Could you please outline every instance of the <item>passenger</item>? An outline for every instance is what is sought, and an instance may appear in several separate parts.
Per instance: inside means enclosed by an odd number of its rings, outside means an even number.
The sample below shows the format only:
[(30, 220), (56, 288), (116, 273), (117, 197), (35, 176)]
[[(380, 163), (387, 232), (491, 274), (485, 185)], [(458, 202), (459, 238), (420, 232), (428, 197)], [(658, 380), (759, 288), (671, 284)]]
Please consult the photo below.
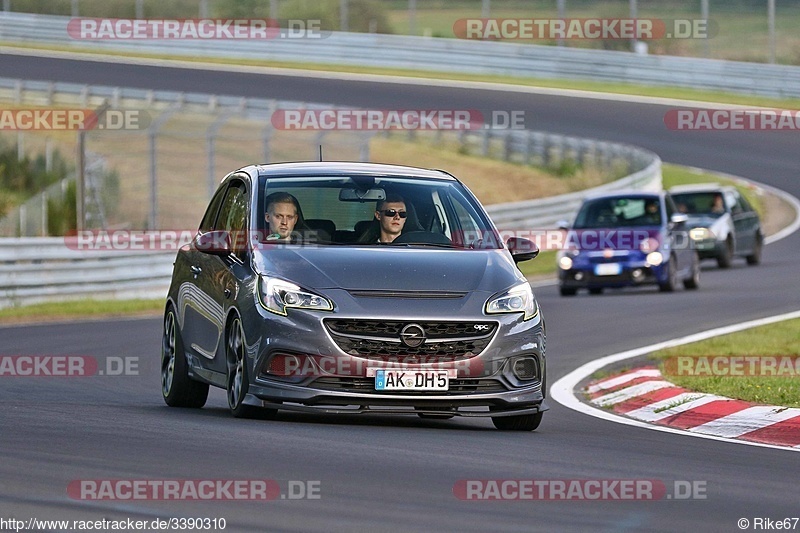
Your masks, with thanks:
[(265, 241), (290, 242), (293, 236), (292, 234), (297, 224), (301, 217), (299, 203), (295, 197), (290, 194), (282, 192), (278, 192), (269, 195), (266, 200), (266, 208), (265, 219), (267, 223), (267, 230), (268, 234)]

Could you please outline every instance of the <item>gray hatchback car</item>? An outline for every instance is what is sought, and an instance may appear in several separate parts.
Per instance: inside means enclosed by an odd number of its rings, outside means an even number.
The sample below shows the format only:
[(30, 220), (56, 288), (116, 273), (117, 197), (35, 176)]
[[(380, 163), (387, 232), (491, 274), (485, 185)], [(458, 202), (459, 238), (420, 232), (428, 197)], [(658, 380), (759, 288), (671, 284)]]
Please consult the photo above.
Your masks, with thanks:
[(211, 201), (193, 241), (178, 251), (165, 309), (161, 369), (163, 397), (169, 406), (203, 407), (211, 384), (225, 389), (232, 415), (270, 417), (282, 410), (335, 413), (415, 414), (427, 418), (490, 417), (497, 429), (532, 430), (538, 427), (546, 407), (545, 323), (535, 295), (515, 263), (534, 258), (539, 251), (531, 241), (512, 237), (504, 243), (483, 208), (466, 186), (447, 172), (388, 165), (322, 162), (253, 165), (226, 175)]

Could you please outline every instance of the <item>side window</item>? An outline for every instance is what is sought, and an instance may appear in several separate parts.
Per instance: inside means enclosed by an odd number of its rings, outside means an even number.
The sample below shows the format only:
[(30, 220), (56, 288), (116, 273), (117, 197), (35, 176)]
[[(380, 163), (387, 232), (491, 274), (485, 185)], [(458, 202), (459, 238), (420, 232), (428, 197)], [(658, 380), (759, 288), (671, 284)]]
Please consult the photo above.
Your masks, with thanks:
[(214, 229), (214, 224), (216, 220), (220, 205), (224, 196), (225, 189), (217, 191), (217, 192), (210, 203), (199, 227), (199, 232), (204, 233)]
[(754, 211), (754, 209), (753, 208), (744, 195), (739, 194), (738, 197), (738, 201), (737, 203), (742, 210), (742, 211), (747, 212)]
[(249, 200), (246, 188), (244, 184), (240, 182), (233, 182), (226, 191), (224, 199), (215, 225), (215, 229), (228, 231), (230, 233), (235, 253), (239, 253), (246, 249), (247, 235), (247, 221)]
[[(462, 239), (462, 245), (467, 248), (476, 241), (482, 238), (482, 233), (479, 225), (475, 220), (468, 209), (456, 198), (451, 196), (452, 207), (458, 219), (458, 224), (460, 227)], [(454, 237), (450, 236), (451, 240)]]

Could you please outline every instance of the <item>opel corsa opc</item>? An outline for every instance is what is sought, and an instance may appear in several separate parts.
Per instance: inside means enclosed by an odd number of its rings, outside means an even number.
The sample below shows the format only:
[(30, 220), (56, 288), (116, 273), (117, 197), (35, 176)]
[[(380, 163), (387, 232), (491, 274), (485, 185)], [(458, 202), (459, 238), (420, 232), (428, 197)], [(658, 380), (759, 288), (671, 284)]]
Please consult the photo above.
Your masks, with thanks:
[(490, 417), (497, 429), (534, 430), (546, 409), (545, 323), (532, 289), (515, 263), (536, 257), (539, 248), (529, 240), (513, 237), (504, 242), (483, 208), (466, 186), (447, 172), (388, 165), (325, 162), (254, 165), (227, 174), (211, 200), (194, 240), (179, 250), (166, 303), (161, 364), (162, 394), (168, 406), (204, 407), (210, 385), (225, 389), (232, 415), (272, 417), (280, 410), (335, 413), (415, 414), (429, 418)]

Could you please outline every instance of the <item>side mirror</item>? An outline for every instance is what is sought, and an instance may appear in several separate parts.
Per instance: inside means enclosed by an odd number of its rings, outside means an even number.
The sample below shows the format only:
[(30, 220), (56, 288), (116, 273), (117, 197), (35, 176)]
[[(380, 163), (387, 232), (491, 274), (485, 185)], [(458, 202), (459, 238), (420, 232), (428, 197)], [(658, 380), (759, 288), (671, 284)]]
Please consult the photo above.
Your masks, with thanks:
[(215, 230), (204, 233), (200, 233), (194, 238), (193, 243), (194, 248), (198, 251), (212, 255), (222, 256), (226, 256), (232, 253), (232, 248), (231, 237), (228, 231), (221, 230)]
[(506, 243), (514, 261), (516, 263), (533, 259), (538, 255), (540, 250), (536, 244), (531, 240), (519, 237), (510, 237)]
[(686, 223), (688, 221), (688, 217), (686, 214), (680, 213), (673, 213), (671, 217), (670, 218), (670, 222), (674, 225), (678, 225)]
[(565, 220), (559, 220), (557, 223), (557, 228), (564, 231), (569, 231), (570, 227), (569, 221)]

